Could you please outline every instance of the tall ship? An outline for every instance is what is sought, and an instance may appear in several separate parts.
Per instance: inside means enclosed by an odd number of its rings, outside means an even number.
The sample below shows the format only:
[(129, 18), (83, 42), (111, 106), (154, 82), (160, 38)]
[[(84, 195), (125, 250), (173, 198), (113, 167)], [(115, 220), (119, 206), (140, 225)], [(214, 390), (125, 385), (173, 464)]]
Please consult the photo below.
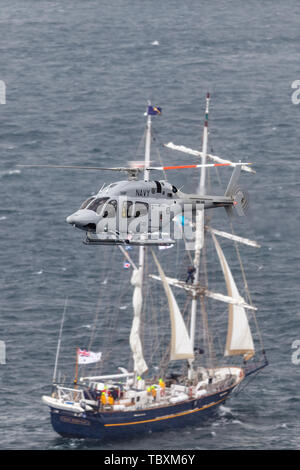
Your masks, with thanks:
[[(210, 97), (207, 93), (201, 152), (170, 143), (166, 147), (194, 157), (200, 165), (184, 165), (191, 168), (199, 166), (200, 170), (197, 192), (197, 200), (191, 210), (191, 219), (187, 212), (175, 216), (183, 235), (180, 241), (171, 236), (152, 243), (145, 243), (141, 234), (139, 243), (134, 243), (134, 237), (128, 237), (113, 247), (102, 246), (102, 250), (114, 249), (124, 261), (124, 267), (132, 271), (130, 278), (125, 278), (127, 291), (131, 292), (130, 316), (132, 323), (128, 328), (129, 358), (120, 353), (120, 346), (111, 339), (111, 351), (93, 352), (92, 342), (84, 349), (76, 349), (75, 371), (69, 383), (58, 377), (57, 371), (65, 313), (62, 318), (54, 370), (52, 391), (41, 399), (49, 407), (52, 426), (57, 433), (65, 437), (105, 440), (126, 439), (132, 436), (196, 425), (215, 415), (219, 407), (246, 384), (249, 376), (262, 370), (268, 363), (256, 317), (257, 309), (252, 301), (241, 255), (243, 244), (258, 250), (259, 245), (253, 240), (235, 234), (233, 227), (233, 208), (240, 203), (245, 211), (249, 202), (237, 184), (237, 172), (253, 171), (246, 163), (237, 167), (234, 163), (208, 153), (208, 121)], [(231, 165), (234, 169), (224, 200), (208, 205), (209, 166)], [(150, 175), (152, 131), (152, 116), (162, 111), (149, 104), (147, 108), (143, 170), (143, 182), (153, 183), (153, 188), (173, 188), (173, 198), (181, 197), (180, 191), (165, 180), (151, 182)], [(105, 187), (100, 190), (102, 201), (101, 213), (108, 214), (109, 188)], [(91, 224), (87, 229), (87, 244), (100, 243)], [(226, 215), (221, 220), (231, 230), (213, 227), (212, 217), (217, 218), (221, 213)], [(101, 305), (95, 320), (105, 319), (106, 311)], [(114, 287), (118, 292), (111, 296), (111, 303), (117, 302), (120, 287), (117, 282)], [(184, 227), (188, 227), (194, 236), (188, 241), (185, 237)], [(137, 199), (130, 206), (131, 212), (141, 208)], [(87, 208), (96, 203), (94, 197), (83, 206)], [(225, 207), (228, 217), (223, 209), (209, 210), (213, 205)], [(115, 356), (111, 367), (109, 363), (115, 348)], [(117, 322), (114, 329), (117, 336), (120, 326)], [(102, 289), (108, 287), (104, 279)], [(235, 269), (230, 268), (229, 258)], [(225, 257), (226, 248), (230, 255)], [(86, 372), (92, 367), (93, 373)], [(104, 337), (106, 331), (101, 327)]]

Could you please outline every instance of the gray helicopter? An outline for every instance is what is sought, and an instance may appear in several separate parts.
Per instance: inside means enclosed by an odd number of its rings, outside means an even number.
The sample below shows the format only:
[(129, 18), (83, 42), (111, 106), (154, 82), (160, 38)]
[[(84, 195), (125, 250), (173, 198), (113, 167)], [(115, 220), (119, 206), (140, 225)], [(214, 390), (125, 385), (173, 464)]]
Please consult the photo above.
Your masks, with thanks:
[[(73, 226), (85, 231), (87, 235), (84, 244), (129, 244), (142, 246), (147, 245), (170, 245), (175, 241), (171, 237), (176, 231), (177, 239), (181, 233), (178, 227), (185, 225), (185, 220), (189, 221), (187, 227), (193, 226), (193, 218), (197, 217), (200, 211), (218, 207), (224, 207), (229, 217), (234, 215), (243, 216), (248, 206), (248, 196), (246, 191), (238, 186), (238, 182), (241, 170), (253, 171), (247, 166), (252, 163), (234, 163), (206, 153), (208, 131), (207, 128), (209, 93), (206, 102), (206, 110), (202, 153), (189, 149), (168, 144), (165, 146), (201, 157), (202, 164), (150, 167), (151, 115), (161, 114), (161, 108), (153, 107), (149, 103), (145, 114), (147, 118), (145, 153), (145, 159), (142, 165), (135, 164), (130, 168), (122, 167), (112, 168), (54, 165), (19, 165), (17, 166), (36, 167), (81, 169), (126, 172), (129, 179), (113, 183), (100, 189), (98, 193), (84, 201), (78, 210), (67, 217), (66, 221)], [(151, 171), (162, 171), (182, 169), (196, 169), (202, 168), (199, 194), (186, 194), (165, 180), (150, 180)], [(211, 196), (205, 194), (204, 184), (206, 167), (217, 167), (220, 166), (233, 166), (234, 170), (223, 196)], [(219, 163), (206, 163), (206, 156), (213, 160)], [(143, 181), (137, 178), (143, 172)]]
[[(101, 188), (97, 194), (85, 200), (77, 211), (67, 217), (66, 221), (75, 227), (87, 232), (86, 244), (111, 244), (156, 245), (169, 244), (174, 242), (171, 236), (171, 225), (185, 218), (191, 221), (196, 214), (198, 209), (210, 209), (218, 207), (224, 207), (230, 217), (235, 213), (239, 216), (243, 216), (248, 205), (248, 194), (237, 185), (241, 170), (241, 163), (236, 163), (230, 180), (226, 190), (224, 196), (214, 196), (184, 193), (166, 180), (145, 181), (136, 179), (142, 168), (92, 168), (99, 170), (124, 171), (128, 173), (129, 180), (116, 182)], [(163, 170), (204, 167), (201, 165), (183, 165), (168, 167), (148, 167), (146, 171)], [(225, 164), (208, 164), (204, 166), (220, 166)]]
[[(112, 183), (101, 188), (97, 194), (90, 197), (83, 202), (77, 211), (67, 217), (66, 221), (73, 226), (86, 232), (85, 244), (96, 244), (167, 245), (174, 244), (174, 240), (171, 236), (173, 223), (175, 227), (185, 219), (191, 223), (198, 210), (224, 207), (229, 217), (236, 215), (244, 216), (248, 206), (248, 193), (238, 185), (242, 165), (250, 165), (250, 163), (240, 163), (213, 163), (202, 165), (191, 165), (152, 167), (143, 168), (139, 167), (127, 168), (123, 167), (111, 168), (77, 166), (35, 165), (18, 165), (29, 167), (84, 169), (92, 170), (125, 172), (129, 175), (127, 180)], [(224, 196), (215, 196), (195, 194), (188, 194), (183, 192), (166, 180), (138, 180), (138, 176), (142, 171), (148, 176), (152, 170), (163, 171), (188, 168), (197, 168), (228, 165), (235, 166)]]

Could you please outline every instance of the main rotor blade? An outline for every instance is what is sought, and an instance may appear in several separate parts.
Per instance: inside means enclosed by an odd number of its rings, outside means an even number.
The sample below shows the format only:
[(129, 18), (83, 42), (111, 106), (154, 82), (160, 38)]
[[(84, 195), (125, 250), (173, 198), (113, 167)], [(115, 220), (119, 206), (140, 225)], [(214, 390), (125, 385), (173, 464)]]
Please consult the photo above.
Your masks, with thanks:
[(107, 167), (87, 167), (83, 166), (67, 165), (42, 165), (37, 164), (33, 165), (15, 165), (19, 167), (36, 168), (55, 168), (74, 169), (95, 170), (100, 170), (100, 171), (104, 170), (117, 171), (125, 171), (129, 172), (136, 171), (141, 171), (140, 168), (135, 168), (115, 167), (111, 168)]
[(196, 164), (188, 165), (170, 166), (156, 167), (152, 167), (146, 169), (150, 170), (157, 170), (161, 171), (177, 169), (197, 168), (210, 167), (229, 166), (251, 165), (253, 163), (243, 163), (240, 162), (236, 163), (218, 163), (204, 164), (194, 165)]
[[(181, 151), (181, 152), (199, 157), (203, 157), (203, 153), (199, 151), (191, 149), (182, 145), (176, 145), (171, 142), (167, 143), (169, 144), (164, 144), (164, 146), (173, 150)], [(207, 154), (208, 158), (219, 163), (231, 163), (231, 161), (211, 154)], [(255, 173), (255, 169), (254, 171), (253, 169), (243, 165), (242, 170), (253, 173)]]
[[(36, 168), (53, 168), (76, 169), (90, 170), (109, 171), (122, 171), (130, 173), (141, 172), (143, 168), (139, 167), (133, 167), (129, 168), (125, 167), (91, 167), (71, 165), (45, 165), (35, 164), (33, 165), (16, 165), (17, 167)], [(178, 169), (192, 169), (207, 167), (233, 166), (251, 165), (253, 163), (240, 163), (242, 162), (234, 163), (218, 163), (202, 164), (182, 165), (172, 166), (150, 167), (146, 168), (146, 170), (153, 170), (162, 171)]]

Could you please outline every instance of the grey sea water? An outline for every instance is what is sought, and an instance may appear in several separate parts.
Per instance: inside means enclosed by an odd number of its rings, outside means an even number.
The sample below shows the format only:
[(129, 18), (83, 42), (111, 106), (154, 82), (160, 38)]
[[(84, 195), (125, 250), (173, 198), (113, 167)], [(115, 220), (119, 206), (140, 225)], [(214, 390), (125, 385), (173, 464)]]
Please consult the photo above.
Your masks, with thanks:
[[(1, 186), (0, 227), (1, 284), (0, 339), (6, 342), (7, 364), (0, 366), (0, 448), (38, 450), (69, 449), (208, 449), (300, 449), (299, 405), (299, 383), (300, 365), (292, 361), (293, 343), (300, 339), (299, 282), (299, 148), (300, 106), (292, 103), (292, 83), (299, 78), (299, 5), (296, 0), (259, 2), (176, 0), (142, 2), (134, 0), (37, 1), (1, 0), (0, 19), (0, 78), (6, 85), (6, 104), (0, 105), (0, 182)], [(246, 269), (270, 365), (240, 393), (222, 407), (216, 420), (192, 429), (179, 430), (115, 444), (88, 443), (60, 438), (52, 430), (48, 412), (40, 397), (50, 391), (59, 327), (65, 299), (69, 298), (62, 353), (86, 341), (94, 316), (104, 269), (110, 277), (122, 270), (122, 259), (111, 258), (105, 247), (89, 247), (82, 244), (83, 234), (67, 225), (64, 219), (104, 183), (119, 180), (115, 175), (90, 172), (26, 170), (16, 168), (16, 164), (123, 165), (136, 158), (145, 124), (144, 111), (148, 99), (163, 109), (163, 114), (153, 122), (158, 145), (170, 141), (200, 149), (206, 91), (211, 93), (210, 150), (225, 158), (255, 162), (256, 175), (245, 178), (251, 197), (252, 217), (241, 228), (242, 234), (258, 240), (262, 246), (258, 254), (245, 249)], [(187, 191), (196, 189), (196, 176), (182, 172), (172, 174), (172, 182)], [(188, 157), (160, 148), (164, 163), (182, 163)], [(116, 284), (114, 297), (104, 297), (103, 309), (109, 309), (121, 294)], [(124, 332), (123, 342), (115, 346), (121, 358), (128, 330), (122, 321), (119, 329)]]

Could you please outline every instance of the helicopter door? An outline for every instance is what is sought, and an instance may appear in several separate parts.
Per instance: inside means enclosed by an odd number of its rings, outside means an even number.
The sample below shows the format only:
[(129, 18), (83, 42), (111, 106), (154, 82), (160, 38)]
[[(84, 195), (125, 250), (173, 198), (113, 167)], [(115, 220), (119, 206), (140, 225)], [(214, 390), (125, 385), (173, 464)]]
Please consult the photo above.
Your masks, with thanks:
[(117, 200), (110, 200), (106, 203), (106, 201), (102, 201), (94, 209), (99, 216), (100, 216), (100, 220), (98, 221), (96, 229), (96, 233), (101, 236), (105, 235), (105, 238), (107, 238), (107, 235), (116, 232), (116, 227), (117, 211), (118, 207)]
[(115, 200), (110, 200), (105, 207), (103, 212), (102, 215), (103, 218), (116, 218), (117, 214), (117, 201)]
[(130, 220), (128, 222), (128, 233), (148, 233), (148, 219), (149, 205), (148, 203), (136, 201), (133, 205), (129, 207), (129, 212), (127, 209), (128, 216)]
[(151, 232), (158, 232), (166, 230), (166, 231), (170, 232), (170, 207), (169, 205), (161, 204), (151, 204), (151, 213), (149, 219), (149, 225), (150, 223), (149, 230)]
[(127, 238), (127, 237), (129, 230), (129, 226), (134, 217), (134, 204), (132, 201), (128, 201), (126, 197), (123, 201), (120, 197), (119, 201), (120, 207), (120, 216), (122, 217), (118, 217), (118, 226), (117, 228), (119, 235), (120, 238)]

